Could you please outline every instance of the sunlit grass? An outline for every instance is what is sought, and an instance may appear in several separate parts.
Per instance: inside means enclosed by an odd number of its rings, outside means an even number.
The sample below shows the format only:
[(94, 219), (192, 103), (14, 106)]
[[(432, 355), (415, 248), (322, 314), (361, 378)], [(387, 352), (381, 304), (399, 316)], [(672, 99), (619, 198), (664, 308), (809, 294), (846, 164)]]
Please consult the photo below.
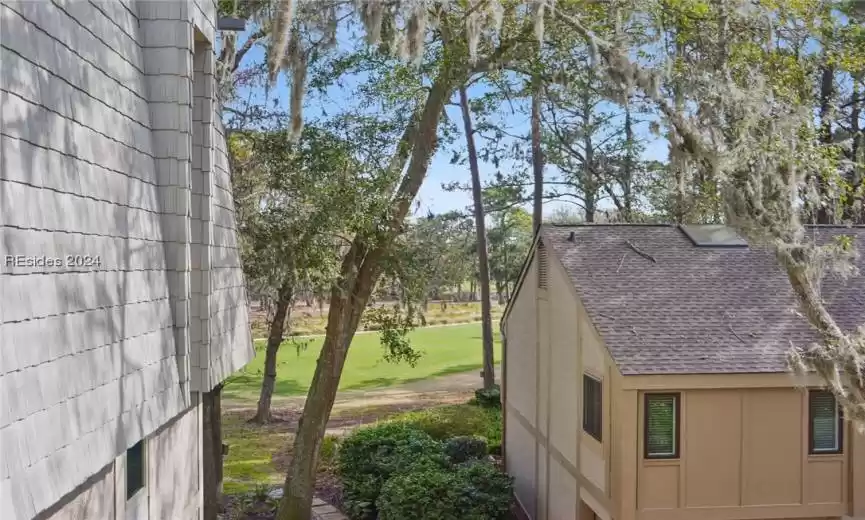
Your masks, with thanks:
[[(415, 368), (403, 363), (388, 363), (382, 359), (383, 350), (377, 333), (357, 335), (352, 343), (340, 383), (340, 390), (363, 390), (385, 387), (423, 380), (433, 377), (481, 369), (482, 364), (481, 329), (479, 323), (449, 327), (421, 328), (413, 331), (410, 337), (413, 348), (423, 353)], [(278, 355), (277, 377), (275, 395), (280, 396), (304, 395), (307, 391), (315, 369), (322, 338), (311, 338), (306, 340), (287, 340), (282, 346)], [(224, 390), (225, 397), (230, 399), (257, 400), (263, 372), (264, 353), (260, 348), (255, 359), (243, 370), (230, 379)], [(497, 337), (495, 356), (496, 361), (500, 359), (500, 348)], [(304, 346), (298, 346), (298, 342), (302, 342)]]

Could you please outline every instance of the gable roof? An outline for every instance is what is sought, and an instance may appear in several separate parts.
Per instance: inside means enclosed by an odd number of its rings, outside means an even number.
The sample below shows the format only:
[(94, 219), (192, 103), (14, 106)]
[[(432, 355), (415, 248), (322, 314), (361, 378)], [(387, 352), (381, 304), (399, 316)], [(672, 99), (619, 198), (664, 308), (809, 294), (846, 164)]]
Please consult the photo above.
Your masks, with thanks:
[[(787, 370), (785, 356), (791, 345), (805, 345), (819, 339), (805, 319), (796, 314), (797, 304), (786, 274), (770, 250), (759, 247), (698, 247), (675, 225), (584, 225), (580, 226), (544, 226), (539, 233), (551, 256), (561, 262), (590, 317), (622, 374), (751, 373), (783, 372)], [(858, 264), (861, 275), (845, 280), (829, 276), (822, 282), (822, 292), (832, 314), (844, 329), (851, 330), (865, 321), (865, 227), (820, 227), (810, 229), (821, 241), (838, 234), (852, 235), (860, 253)], [(628, 242), (655, 260), (643, 256), (629, 246)]]

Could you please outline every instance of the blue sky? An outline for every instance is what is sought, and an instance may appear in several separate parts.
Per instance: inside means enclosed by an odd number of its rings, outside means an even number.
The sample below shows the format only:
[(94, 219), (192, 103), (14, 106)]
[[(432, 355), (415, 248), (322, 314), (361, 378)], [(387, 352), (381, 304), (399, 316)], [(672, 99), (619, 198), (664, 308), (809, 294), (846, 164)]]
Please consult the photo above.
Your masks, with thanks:
[[(461, 133), (450, 148), (441, 148), (431, 162), (427, 178), (418, 195), (419, 214), (446, 212), (452, 210), (464, 210), (471, 205), (470, 192), (449, 192), (442, 189), (443, 184), (454, 182), (467, 183), (469, 179), (468, 165), (450, 165), (453, 147), (465, 149), (465, 136)], [(323, 108), (329, 115), (352, 105), (351, 87), (359, 81), (349, 78), (344, 88), (333, 86), (329, 90), (325, 99), (319, 96), (307, 96), (304, 109), (306, 117), (319, 117)], [(667, 156), (667, 141), (649, 134), (646, 122), (636, 126), (635, 134), (644, 141), (643, 157), (647, 159), (665, 161)], [(517, 105), (516, 113), (510, 114), (501, 121), (508, 127), (512, 135), (529, 135), (529, 121), (526, 107)], [(280, 107), (288, 109), (288, 83), (285, 77), (281, 77), (268, 94), (271, 105), (275, 98)], [(493, 164), (481, 161), (480, 166), (482, 182), (491, 179), (497, 170)], [(446, 110), (450, 119), (462, 129), (462, 119), (459, 106), (448, 106)], [(261, 47), (249, 51), (243, 64), (263, 61), (264, 53)], [(558, 207), (577, 209), (573, 204), (552, 201), (545, 203), (544, 211), (547, 215)], [(242, 96), (251, 96), (260, 100), (264, 99), (264, 88), (243, 90)], [(469, 97), (480, 95), (485, 87), (475, 85), (468, 90)], [(556, 176), (556, 169), (548, 164), (544, 172), (548, 179)], [(350, 46), (351, 36), (340, 31), (339, 40)], [(505, 169), (510, 166), (504, 162), (500, 168)], [(455, 95), (451, 102), (455, 103), (459, 100)], [(601, 207), (609, 206), (602, 202)]]

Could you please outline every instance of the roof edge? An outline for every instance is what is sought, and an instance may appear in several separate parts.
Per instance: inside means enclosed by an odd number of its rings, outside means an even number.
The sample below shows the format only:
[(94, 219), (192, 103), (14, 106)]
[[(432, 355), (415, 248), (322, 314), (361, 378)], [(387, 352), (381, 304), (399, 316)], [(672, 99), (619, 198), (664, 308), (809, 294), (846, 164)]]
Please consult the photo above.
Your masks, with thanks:
[(505, 322), (510, 312), (522, 286), (530, 264), (541, 238), (543, 225), (536, 230), (533, 240), (520, 271), (520, 274), (514, 287), (514, 290), (507, 302), (499, 322), (499, 329), (503, 334)]

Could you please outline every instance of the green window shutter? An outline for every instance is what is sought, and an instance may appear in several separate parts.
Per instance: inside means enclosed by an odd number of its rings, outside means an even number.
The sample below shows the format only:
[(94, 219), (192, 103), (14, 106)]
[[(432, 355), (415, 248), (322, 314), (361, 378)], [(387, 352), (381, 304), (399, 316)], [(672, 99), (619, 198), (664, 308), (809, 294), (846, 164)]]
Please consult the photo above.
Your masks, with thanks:
[(647, 394), (645, 412), (646, 416), (645, 433), (646, 458), (678, 458), (678, 396), (673, 394), (655, 395)]
[(809, 402), (811, 433), (811, 453), (838, 453), (841, 448), (841, 444), (839, 432), (839, 410), (834, 395), (827, 391), (810, 391), (809, 396)]

